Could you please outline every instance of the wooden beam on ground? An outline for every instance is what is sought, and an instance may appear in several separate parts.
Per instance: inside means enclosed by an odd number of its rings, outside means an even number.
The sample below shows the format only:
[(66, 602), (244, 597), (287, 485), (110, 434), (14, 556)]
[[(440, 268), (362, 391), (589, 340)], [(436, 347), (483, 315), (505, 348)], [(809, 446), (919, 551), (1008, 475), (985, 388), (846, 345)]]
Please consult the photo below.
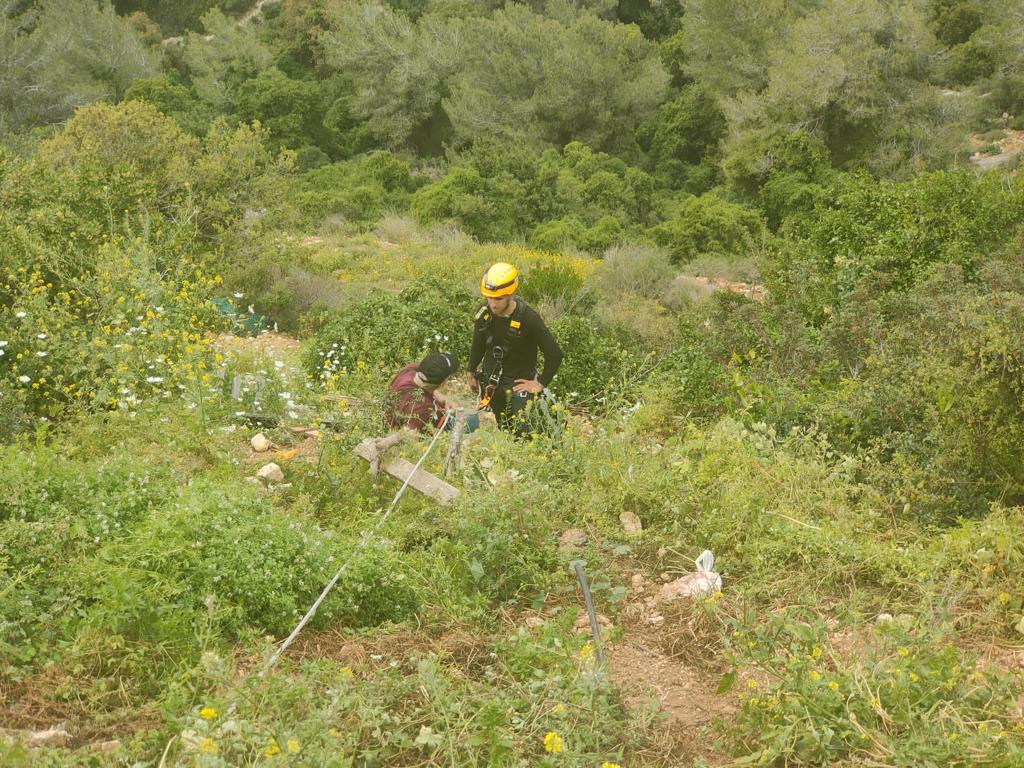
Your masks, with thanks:
[[(432, 474), (421, 469), (415, 471), (415, 465), (399, 457), (382, 462), (382, 468), (385, 472), (399, 481), (404, 482), (412, 475), (409, 486), (415, 490), (433, 499), (441, 504), (448, 504), (459, 495), (459, 490)], [(361, 442), (353, 449), (356, 454), (373, 465), (375, 461), (379, 461), (380, 457), (373, 440), (369, 439)]]

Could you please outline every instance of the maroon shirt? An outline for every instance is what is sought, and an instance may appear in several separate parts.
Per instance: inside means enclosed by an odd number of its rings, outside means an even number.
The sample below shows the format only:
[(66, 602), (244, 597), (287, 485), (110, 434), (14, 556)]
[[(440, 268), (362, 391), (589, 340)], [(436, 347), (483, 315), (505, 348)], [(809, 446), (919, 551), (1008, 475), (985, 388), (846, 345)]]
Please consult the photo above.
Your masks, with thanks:
[(438, 414), (434, 397), (415, 384), (415, 377), (418, 367), (418, 363), (409, 363), (402, 368), (389, 384), (387, 393), (384, 417), (387, 424), (391, 427), (397, 429), (407, 426), (412, 429), (424, 432), (437, 423)]

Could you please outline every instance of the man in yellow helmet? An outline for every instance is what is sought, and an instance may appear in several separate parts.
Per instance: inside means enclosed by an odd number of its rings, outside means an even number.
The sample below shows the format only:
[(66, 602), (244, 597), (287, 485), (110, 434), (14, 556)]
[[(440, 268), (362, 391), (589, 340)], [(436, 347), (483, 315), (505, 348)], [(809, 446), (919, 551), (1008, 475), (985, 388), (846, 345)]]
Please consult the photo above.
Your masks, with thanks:
[[(480, 391), (481, 407), (491, 407), (501, 428), (523, 436), (530, 431), (524, 419), (527, 405), (541, 393), (554, 377), (563, 359), (563, 352), (538, 313), (516, 295), (519, 285), (519, 273), (515, 266), (500, 261), (490, 267), (481, 280), (481, 292), (488, 302), (477, 314), (468, 367), (470, 386)], [(538, 352), (543, 355), (543, 371), (537, 372)]]

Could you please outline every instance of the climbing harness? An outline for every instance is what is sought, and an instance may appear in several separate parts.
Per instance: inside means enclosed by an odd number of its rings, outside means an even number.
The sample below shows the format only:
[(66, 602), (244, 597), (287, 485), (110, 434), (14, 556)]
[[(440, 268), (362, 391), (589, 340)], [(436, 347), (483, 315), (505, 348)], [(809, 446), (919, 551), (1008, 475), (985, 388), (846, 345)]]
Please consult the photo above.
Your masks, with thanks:
[(365, 530), (351, 553), (323, 590), (319, 596), (293, 630), (269, 659), (257, 676), (263, 678), (292, 643), (348, 568), (352, 560), (364, 547), (384, 523), (396, 506), (412, 479), (431, 451), (452, 413), (448, 411), (431, 441), (420, 458), (399, 489), (385, 513), (370, 529)]
[[(525, 312), (526, 304), (521, 298), (516, 298), (517, 304), (502, 338), (500, 343), (496, 342), (493, 335), (487, 339), (494, 364), (481, 391), (481, 395), (477, 408), (481, 411), (486, 409), (490, 406), (497, 388), (500, 384), (504, 369), (504, 362), (509, 349), (522, 335), (522, 318)], [(482, 328), (486, 325), (493, 323), (494, 316), (486, 305), (477, 314), (475, 319), (478, 327)]]

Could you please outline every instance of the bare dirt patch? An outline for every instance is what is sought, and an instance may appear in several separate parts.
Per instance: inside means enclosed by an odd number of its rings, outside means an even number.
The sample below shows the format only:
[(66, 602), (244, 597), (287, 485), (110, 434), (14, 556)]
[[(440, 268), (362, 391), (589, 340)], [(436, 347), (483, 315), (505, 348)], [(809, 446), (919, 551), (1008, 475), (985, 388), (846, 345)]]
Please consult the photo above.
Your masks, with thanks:
[(274, 357), (281, 357), (295, 352), (301, 346), (298, 340), (284, 334), (269, 331), (253, 336), (237, 336), (227, 333), (218, 335), (214, 340), (215, 346), (222, 352), (244, 353), (244, 352), (268, 354)]

